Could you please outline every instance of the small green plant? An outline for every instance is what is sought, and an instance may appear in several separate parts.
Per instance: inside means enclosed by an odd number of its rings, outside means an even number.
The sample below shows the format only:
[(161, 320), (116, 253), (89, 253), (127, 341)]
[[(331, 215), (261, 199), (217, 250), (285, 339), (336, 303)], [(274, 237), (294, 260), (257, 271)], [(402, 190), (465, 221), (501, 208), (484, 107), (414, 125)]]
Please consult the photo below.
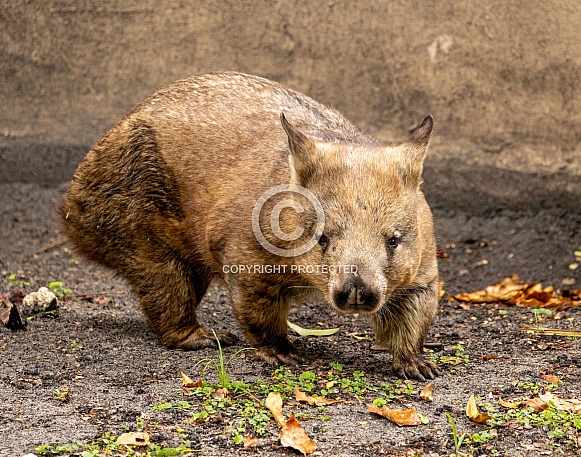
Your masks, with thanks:
[(452, 346), (452, 348), (454, 351), (454, 355), (443, 355), (438, 358), (434, 356), (430, 357), (430, 354), (428, 354), (429, 358), (438, 363), (451, 365), (455, 366), (464, 363), (469, 363), (470, 359), (469, 355), (465, 354), (465, 348), (460, 344)]
[(214, 330), (212, 328), (212, 332), (217, 343), (218, 349), (218, 360), (209, 358), (199, 360), (195, 365), (204, 365), (203, 373), (208, 367), (213, 366), (215, 372), (218, 378), (219, 384), (223, 389), (227, 389), (231, 387), (231, 378), (227, 370), (230, 363), (237, 355), (244, 351), (251, 350), (255, 350), (252, 348), (243, 348), (236, 352), (226, 361), (224, 361), (224, 356), (220, 342)]
[(534, 382), (526, 382), (520, 381), (517, 383), (517, 387), (527, 390), (529, 390), (535, 394), (556, 390), (558, 387), (558, 383), (551, 383), (546, 381)]
[(542, 327), (542, 323), (546, 317), (552, 314), (552, 311), (548, 309), (544, 308), (533, 308), (531, 311), (533, 314), (535, 318), (535, 322), (536, 332), (540, 332), (539, 331)]
[(508, 312), (505, 310), (501, 310), (503, 309), (499, 310), (499, 313), (502, 319), (506, 319), (508, 316)]
[[(176, 433), (185, 443), (177, 447), (165, 447), (161, 445), (150, 443), (147, 448), (139, 447), (139, 451), (128, 445), (121, 445), (116, 442), (116, 438), (109, 432), (105, 432), (102, 436), (89, 443), (82, 443), (78, 442), (73, 444), (61, 445), (54, 446), (49, 444), (42, 444), (35, 449), (41, 455), (79, 455), (82, 457), (89, 457), (117, 455), (151, 457), (159, 457), (178, 456), (194, 452), (197, 452), (191, 448), (189, 441), (185, 440), (185, 435), (181, 429), (177, 428)], [(123, 453), (119, 454), (122, 448)]]
[(373, 400), (373, 404), (379, 408), (380, 408), (388, 402), (383, 398), (377, 398)]
[(49, 283), (48, 288), (53, 292), (56, 297), (62, 298), (71, 293), (72, 291), (71, 289), (64, 286), (63, 282), (59, 281), (56, 281)]
[(57, 398), (61, 401), (66, 402), (70, 401), (69, 390), (69, 388), (65, 386), (55, 390), (54, 393)]
[(461, 435), (458, 435), (456, 426), (455, 422), (453, 418), (448, 412), (445, 413), (451, 426), (455, 450), (455, 454), (457, 457), (461, 455), (460, 452), (460, 447), (462, 446), (463, 442), (466, 437), (466, 434), (462, 433)]
[(238, 445), (243, 443), (244, 439), (244, 433), (246, 432), (246, 428), (244, 427), (233, 427), (231, 431), (234, 444)]
[(30, 282), (25, 280), (24, 270), (17, 270), (17, 274), (10, 274), (8, 277), (9, 281), (7, 285), (9, 289), (10, 288), (16, 288), (23, 289), (30, 286)]
[(338, 372), (341, 372), (343, 369), (343, 365), (337, 362), (331, 362), (330, 365), (332, 369)]
[(82, 349), (84, 346), (76, 341), (73, 341), (70, 346), (71, 346), (71, 349), (75, 350)]

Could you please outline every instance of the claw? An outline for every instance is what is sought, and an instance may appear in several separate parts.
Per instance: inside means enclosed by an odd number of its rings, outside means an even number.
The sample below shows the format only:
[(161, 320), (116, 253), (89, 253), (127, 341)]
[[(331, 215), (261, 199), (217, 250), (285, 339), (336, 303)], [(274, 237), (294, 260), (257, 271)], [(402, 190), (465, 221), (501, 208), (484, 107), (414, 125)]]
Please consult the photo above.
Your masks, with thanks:
[(440, 374), (440, 372), (434, 363), (424, 358), (423, 356), (417, 355), (418, 356), (398, 357), (394, 357), (393, 366), (393, 370), (397, 376), (403, 379), (416, 379), (422, 381), (426, 381), (426, 379), (433, 379)]
[(255, 353), (258, 358), (272, 365), (277, 366), (282, 364), (294, 366), (305, 362), (305, 357), (302, 352), (293, 347), (284, 352), (276, 348), (266, 347), (258, 349)]
[[(203, 327), (201, 327), (192, 333), (182, 342), (176, 345), (177, 349), (188, 350), (198, 350), (204, 348), (217, 348), (218, 346), (213, 334)], [(228, 332), (215, 332), (221, 346), (227, 346), (234, 345), (238, 340), (237, 336)]]

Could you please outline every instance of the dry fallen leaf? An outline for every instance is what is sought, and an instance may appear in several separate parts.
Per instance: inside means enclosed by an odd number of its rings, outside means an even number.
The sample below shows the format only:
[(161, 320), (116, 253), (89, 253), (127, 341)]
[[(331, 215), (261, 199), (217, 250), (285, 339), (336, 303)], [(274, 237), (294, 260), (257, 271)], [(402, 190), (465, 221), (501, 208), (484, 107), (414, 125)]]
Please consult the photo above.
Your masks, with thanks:
[(379, 415), (385, 418), (399, 426), (416, 426), (421, 424), (421, 420), (419, 415), (416, 410), (411, 409), (403, 410), (388, 409), (384, 404), (380, 410), (377, 406), (371, 404), (366, 404), (368, 411)]
[(523, 402), (523, 405), (533, 408), (536, 412), (541, 412), (549, 408), (548, 404), (544, 401), (541, 399), (537, 397), (530, 399)]
[(480, 423), (484, 423), (490, 419), (489, 415), (485, 413), (480, 413), (477, 405), (476, 404), (474, 394), (471, 395), (467, 404), (466, 410), (466, 414), (473, 422)]
[(505, 401), (501, 399), (498, 400), (498, 401), (500, 405), (507, 408), (514, 409), (520, 406), (524, 403), (525, 400), (521, 399), (517, 399), (509, 400)]
[(350, 336), (358, 340), (363, 340), (372, 341), (375, 339), (367, 335), (363, 335), (356, 333), (346, 333), (347, 336)]
[(289, 327), (301, 336), (330, 336), (338, 332), (341, 328), (321, 329), (307, 329), (302, 327), (287, 320), (287, 323)]
[(548, 375), (542, 375), (541, 378), (543, 381), (555, 384), (557, 384), (559, 383), (559, 379), (556, 375), (550, 374), (546, 374)]
[(286, 421), (282, 413), (282, 400), (281, 396), (279, 392), (270, 392), (265, 402), (265, 406), (269, 409), (279, 426), (283, 427)]
[(118, 444), (138, 446), (142, 446), (147, 444), (149, 442), (150, 436), (147, 432), (129, 432), (128, 433), (124, 433), (118, 437), (116, 441)]
[(202, 386), (202, 382), (203, 381), (199, 380), (195, 382), (188, 376), (183, 372), (181, 372), (182, 386), (184, 387), (191, 388), (198, 387)]
[(244, 439), (243, 444), (244, 449), (246, 449), (252, 447), (256, 447), (258, 444), (258, 439), (254, 436), (252, 434), (248, 434)]
[(577, 330), (557, 329), (541, 327), (520, 327), (519, 331), (540, 335), (555, 336), (562, 336), (574, 338), (578, 338), (581, 337), (581, 330)]
[(11, 297), (11, 293), (10, 293), (0, 295), (0, 323), (11, 330), (15, 331), (18, 330), (25, 330), (27, 325), (27, 321), (21, 314), (16, 305), (16, 304), (11, 301), (17, 302)]
[(228, 389), (224, 388), (220, 388), (215, 391), (211, 395), (213, 399), (223, 399), (228, 397), (230, 393)]
[(419, 397), (426, 401), (431, 402), (433, 401), (433, 397), (432, 392), (435, 385), (435, 383), (434, 382), (430, 382), (430, 383), (426, 385), (426, 387), (422, 390)]
[(565, 309), (570, 306), (581, 306), (581, 289), (577, 290), (569, 290), (557, 291), (551, 286), (543, 288), (542, 284), (522, 281), (517, 275), (513, 275), (487, 287), (483, 290), (454, 295), (453, 298), (458, 301), (472, 303), (501, 303), (514, 306), (528, 306), (555, 309)]
[(537, 397), (530, 399), (519, 398), (507, 401), (499, 400), (499, 402), (502, 406), (513, 409), (520, 406), (525, 406), (533, 408), (535, 411), (540, 412), (549, 408), (549, 402), (552, 402), (554, 406), (557, 410), (562, 410), (574, 413), (581, 413), (581, 400), (577, 399), (562, 399), (549, 392), (545, 392), (547, 393), (541, 394)]
[(305, 455), (313, 453), (316, 449), (316, 445), (314, 441), (308, 437), (308, 435), (292, 413), (289, 419), (282, 428), (280, 436), (281, 444), (286, 447), (291, 447), (301, 452)]
[(295, 386), (294, 391), (296, 400), (300, 402), (306, 402), (310, 405), (317, 405), (315, 406), (327, 405), (337, 403), (343, 401), (339, 399), (330, 399), (322, 397), (317, 397), (309, 396), (299, 390), (299, 388)]
[(556, 396), (552, 392), (547, 392), (547, 393), (539, 395), (539, 398), (543, 401), (547, 403), (551, 400), (555, 406), (556, 410), (562, 410), (578, 414), (581, 413), (581, 400), (577, 399), (562, 399)]

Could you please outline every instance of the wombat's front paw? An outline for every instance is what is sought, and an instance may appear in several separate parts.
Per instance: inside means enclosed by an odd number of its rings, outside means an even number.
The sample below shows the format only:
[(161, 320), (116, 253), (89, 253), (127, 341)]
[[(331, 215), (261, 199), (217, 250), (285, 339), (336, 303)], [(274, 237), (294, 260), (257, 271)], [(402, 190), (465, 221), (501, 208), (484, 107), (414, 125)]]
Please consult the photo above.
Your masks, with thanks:
[(267, 347), (263, 347), (257, 348), (256, 355), (259, 359), (264, 361), (271, 365), (277, 366), (280, 365), (296, 365), (300, 363), (304, 363), (306, 361), (306, 357), (303, 352), (291, 345), (282, 350), (277, 348)]
[(407, 357), (394, 357), (392, 368), (397, 376), (403, 379), (416, 379), (424, 382), (426, 379), (432, 379), (441, 374), (436, 364), (428, 360), (421, 355), (415, 355)]
[[(184, 340), (176, 345), (176, 348), (186, 350), (196, 350), (204, 348), (217, 348), (218, 345), (213, 333), (202, 327), (199, 327)], [(237, 336), (228, 332), (216, 332), (216, 336), (220, 342), (220, 346), (227, 346), (235, 344), (238, 340)]]

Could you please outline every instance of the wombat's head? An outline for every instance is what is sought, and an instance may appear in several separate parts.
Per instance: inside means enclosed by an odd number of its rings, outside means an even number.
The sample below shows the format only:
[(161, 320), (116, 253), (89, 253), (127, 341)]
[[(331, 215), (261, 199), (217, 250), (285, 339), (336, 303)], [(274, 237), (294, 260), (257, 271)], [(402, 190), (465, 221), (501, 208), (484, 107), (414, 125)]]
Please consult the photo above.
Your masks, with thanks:
[[(318, 242), (314, 247), (294, 260), (301, 274), (325, 294), (326, 300), (341, 311), (349, 313), (372, 313), (378, 311), (394, 293), (410, 287), (418, 276), (426, 241), (433, 237), (431, 214), (420, 189), (424, 158), (433, 126), (433, 118), (429, 115), (407, 141), (396, 147), (381, 147), (318, 142), (306, 136), (288, 122), (282, 114), (281, 119), (289, 140), (290, 154), (291, 183), (307, 189), (317, 198), (324, 213), (324, 228), (314, 235)], [(320, 217), (313, 205), (302, 205), (304, 211), (299, 214), (300, 224), (308, 230), (314, 230)]]

